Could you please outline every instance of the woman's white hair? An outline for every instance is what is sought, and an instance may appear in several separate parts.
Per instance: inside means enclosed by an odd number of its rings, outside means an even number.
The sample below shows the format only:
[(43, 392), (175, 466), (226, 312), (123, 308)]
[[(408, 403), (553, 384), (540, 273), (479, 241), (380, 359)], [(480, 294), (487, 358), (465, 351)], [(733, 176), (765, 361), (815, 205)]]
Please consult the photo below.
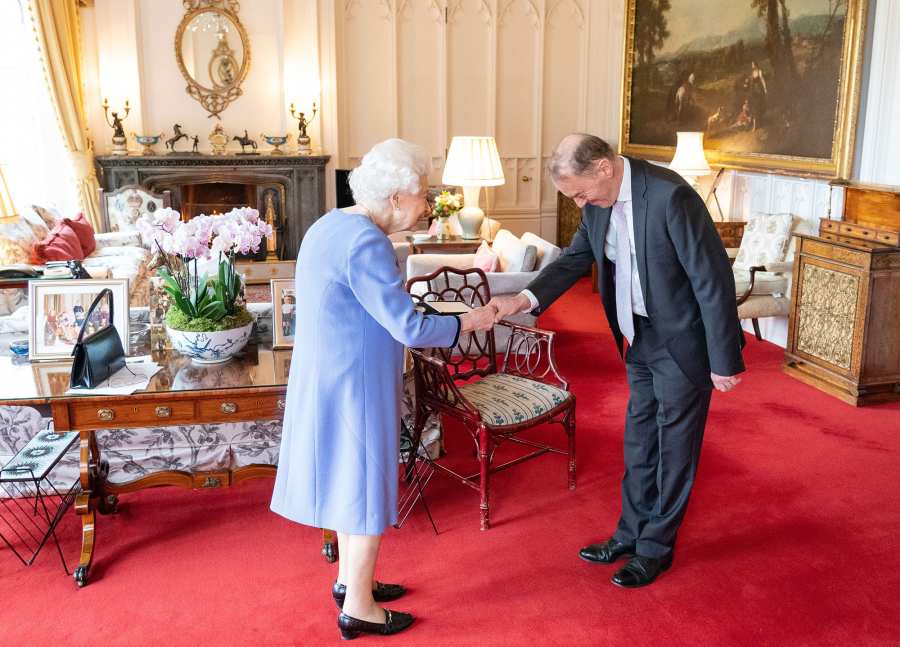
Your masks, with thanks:
[(349, 183), (355, 202), (371, 213), (382, 214), (390, 210), (390, 196), (396, 193), (417, 194), (421, 188), (419, 184), (420, 176), (429, 175), (432, 169), (431, 157), (424, 148), (401, 139), (393, 138), (377, 144), (363, 157), (359, 166), (352, 170), (349, 176)]

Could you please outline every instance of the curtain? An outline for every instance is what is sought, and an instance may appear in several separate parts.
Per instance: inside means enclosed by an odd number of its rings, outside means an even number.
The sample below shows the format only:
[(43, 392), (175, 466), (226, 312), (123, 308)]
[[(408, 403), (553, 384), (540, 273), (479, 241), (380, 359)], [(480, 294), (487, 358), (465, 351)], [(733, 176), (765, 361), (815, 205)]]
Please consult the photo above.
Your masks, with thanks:
[(78, 0), (29, 0), (29, 10), (41, 55), (45, 78), (62, 136), (72, 164), (78, 197), (83, 212), (96, 231), (101, 231), (101, 224), (98, 194), (99, 184), (94, 170), (93, 155), (89, 142), (86, 116), (84, 111), (79, 30)]

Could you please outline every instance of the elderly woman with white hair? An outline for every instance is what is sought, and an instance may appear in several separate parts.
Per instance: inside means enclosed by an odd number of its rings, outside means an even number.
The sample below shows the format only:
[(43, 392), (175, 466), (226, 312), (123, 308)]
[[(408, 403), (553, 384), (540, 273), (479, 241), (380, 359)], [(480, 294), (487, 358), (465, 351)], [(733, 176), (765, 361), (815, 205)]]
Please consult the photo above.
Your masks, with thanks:
[(405, 291), (389, 233), (409, 229), (426, 210), (427, 177), (431, 169), (430, 155), (420, 147), (396, 138), (375, 145), (349, 177), (356, 205), (324, 214), (305, 234), (297, 259), (294, 349), (289, 377), (280, 456), (271, 510), (296, 522), (337, 531), (340, 557), (338, 577), (331, 592), (341, 610), (337, 621), (343, 638), (352, 639), (363, 633), (394, 634), (412, 625), (413, 615), (383, 609), (376, 604), (393, 600), (406, 593), (401, 585), (377, 583), (373, 574), (383, 531), (396, 521), (403, 347), (452, 347), (461, 334), (492, 327), (495, 310), (491, 307), (479, 308), (458, 317), (421, 314)]

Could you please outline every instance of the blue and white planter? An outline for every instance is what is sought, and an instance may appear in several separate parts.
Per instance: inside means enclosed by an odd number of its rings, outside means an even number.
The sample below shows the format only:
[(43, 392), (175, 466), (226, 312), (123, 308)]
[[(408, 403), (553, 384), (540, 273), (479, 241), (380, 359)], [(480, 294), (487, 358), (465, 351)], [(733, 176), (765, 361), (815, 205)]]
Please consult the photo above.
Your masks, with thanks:
[(254, 324), (252, 322), (242, 327), (220, 331), (195, 332), (175, 330), (166, 325), (166, 331), (172, 343), (173, 348), (181, 354), (190, 357), (195, 362), (202, 364), (214, 364), (224, 362), (242, 350), (250, 338)]

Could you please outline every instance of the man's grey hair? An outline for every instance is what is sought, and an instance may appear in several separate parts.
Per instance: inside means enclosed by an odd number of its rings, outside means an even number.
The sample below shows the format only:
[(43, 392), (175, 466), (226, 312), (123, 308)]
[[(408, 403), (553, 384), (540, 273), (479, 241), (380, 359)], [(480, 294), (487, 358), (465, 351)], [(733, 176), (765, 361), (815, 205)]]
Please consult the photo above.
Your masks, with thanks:
[(554, 152), (548, 164), (548, 169), (552, 178), (557, 179), (565, 177), (589, 175), (594, 171), (594, 161), (604, 158), (614, 161), (616, 155), (612, 147), (604, 140), (596, 136), (584, 133), (577, 133), (580, 140), (574, 148), (561, 154), (558, 147)]

